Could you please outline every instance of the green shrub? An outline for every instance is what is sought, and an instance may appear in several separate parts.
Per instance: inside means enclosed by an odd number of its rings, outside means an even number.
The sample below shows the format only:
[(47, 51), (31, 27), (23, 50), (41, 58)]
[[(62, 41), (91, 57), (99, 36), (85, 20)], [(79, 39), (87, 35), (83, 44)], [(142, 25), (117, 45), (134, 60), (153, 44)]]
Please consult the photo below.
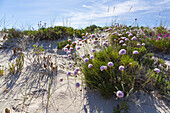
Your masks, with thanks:
[(23, 36), (23, 32), (21, 30), (12, 28), (13, 29), (8, 29), (7, 34), (8, 32), (8, 38), (16, 38), (20, 37), (21, 39)]
[(41, 40), (45, 40), (43, 39), (48, 40), (46, 39), (55, 40), (60, 39), (68, 37), (73, 38), (73, 28), (70, 27), (56, 26), (53, 28), (54, 27), (45, 28), (41, 28), (37, 31), (26, 31), (25, 33), (29, 35), (30, 36), (32, 35)]
[(68, 40), (63, 41), (57, 42), (58, 47), (57, 48), (57, 49), (61, 49), (67, 45), (67, 44), (71, 45), (73, 43), (68, 41)]

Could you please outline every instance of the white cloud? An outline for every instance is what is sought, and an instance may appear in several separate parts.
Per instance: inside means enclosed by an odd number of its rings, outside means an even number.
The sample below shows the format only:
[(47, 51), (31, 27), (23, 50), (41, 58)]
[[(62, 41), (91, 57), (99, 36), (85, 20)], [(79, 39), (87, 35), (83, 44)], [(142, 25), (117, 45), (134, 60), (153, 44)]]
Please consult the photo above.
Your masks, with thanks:
[[(114, 16), (120, 16), (128, 14), (132, 12), (141, 11), (145, 11), (150, 10), (154, 7), (148, 4), (148, 2), (137, 0), (128, 0), (130, 1), (126, 1), (119, 3), (110, 5), (109, 9), (109, 13), (108, 10), (108, 6), (103, 4), (104, 3), (96, 2), (91, 3), (93, 4), (90, 4), (86, 5), (84, 4), (81, 6), (89, 9), (81, 11), (74, 10), (76, 11), (70, 11), (68, 15), (68, 13), (64, 15), (67, 16), (72, 17), (72, 21), (71, 25), (75, 26), (78, 24), (76, 23), (83, 24), (88, 23), (88, 21), (93, 20), (93, 22), (98, 23), (103, 23), (101, 22), (106, 21), (106, 18), (110, 18)], [(105, 0), (104, 2), (106, 2)]]
[[(26, 9), (31, 7), (31, 9), (26, 11), (27, 16), (28, 15), (36, 15), (37, 17), (38, 18), (44, 16), (47, 18), (51, 15), (56, 16), (65, 18), (69, 17), (70, 18), (69, 22), (70, 26), (77, 27), (82, 26), (86, 26), (89, 24), (97, 24), (106, 23), (106, 21), (111, 21), (113, 17), (113, 19), (117, 18), (117, 16), (120, 21), (125, 18), (130, 20), (131, 19), (135, 18), (140, 15), (141, 18), (143, 14), (144, 15), (158, 12), (164, 8), (168, 9), (169, 7), (170, 6), (166, 6), (162, 8), (162, 5), (166, 4), (167, 5), (170, 1), (170, 0), (164, 0), (160, 2), (157, 2), (153, 0), (126, 0), (119, 2), (121, 1), (109, 0), (88, 0), (81, 2), (83, 1), (68, 0), (64, 0), (61, 2), (53, 0), (49, 0), (47, 3), (46, 0), (37, 0), (32, 3), (27, 1), (24, 5), (22, 2), (18, 3), (18, 7), (26, 8)], [(59, 18), (55, 24), (56, 25), (63, 25), (63, 20)], [(21, 15), (25, 13), (26, 12), (22, 11), (20, 13)]]
[(89, 6), (88, 6), (84, 4), (83, 3), (82, 7), (87, 8), (93, 8)]
[(154, 4), (160, 5), (168, 3), (170, 3), (170, 0), (164, 0), (158, 3), (156, 3)]

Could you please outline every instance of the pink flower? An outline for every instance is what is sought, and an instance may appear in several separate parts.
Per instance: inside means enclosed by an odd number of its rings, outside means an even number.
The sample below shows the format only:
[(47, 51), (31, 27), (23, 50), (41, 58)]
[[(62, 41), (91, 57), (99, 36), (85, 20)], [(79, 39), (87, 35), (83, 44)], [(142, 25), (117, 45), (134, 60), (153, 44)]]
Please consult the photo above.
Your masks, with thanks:
[(119, 42), (120, 44), (124, 42), (125, 41), (121, 40)]
[(159, 40), (162, 38), (160, 37), (156, 38)]
[(119, 99), (120, 98), (124, 97), (124, 93), (123, 92), (119, 90), (120, 91), (117, 91), (116, 95)]
[(85, 55), (83, 55), (82, 58), (85, 58)]
[(91, 54), (90, 59), (93, 59), (95, 57), (92, 55)]
[(108, 62), (108, 66), (110, 67), (114, 66), (113, 62)]
[(72, 57), (70, 53), (68, 56), (68, 58), (71, 58)]
[(92, 33), (91, 37), (95, 37), (94, 33), (93, 35)]
[(92, 49), (92, 52), (95, 52), (95, 49)]
[(134, 56), (135, 55), (140, 53), (137, 51), (133, 51)]
[(117, 32), (115, 32), (111, 34), (114, 35), (115, 34), (116, 36)]
[(74, 70), (78, 72), (80, 68), (78, 67)]
[(137, 46), (140, 46), (139, 42), (138, 44), (137, 42)]
[(71, 74), (71, 72), (69, 72), (68, 71), (67, 76), (70, 76)]
[(60, 82), (64, 81), (63, 80), (62, 76), (60, 79)]
[(125, 41), (128, 41), (130, 39), (126, 38), (125, 37)]
[(78, 73), (78, 71), (74, 71), (74, 75), (77, 75)]
[(102, 39), (103, 38), (106, 36), (102, 35)]
[(68, 48), (64, 48), (64, 51), (67, 52), (68, 50)]
[(70, 69), (72, 66), (72, 64), (70, 64), (69, 67)]
[(145, 46), (145, 43), (142, 43), (142, 46)]
[(122, 36), (122, 34), (118, 34), (118, 36)]
[(86, 38), (88, 35), (88, 33), (86, 33)]
[(133, 41), (137, 39), (135, 36), (131, 39)]
[(79, 46), (83, 45), (82, 44), (81, 41), (78, 45)]
[(153, 70), (157, 73), (160, 73), (160, 69), (156, 68)]
[(124, 49), (122, 49), (119, 51), (119, 55), (122, 55), (126, 54), (126, 50)]
[(128, 32), (127, 30), (126, 34), (130, 34), (129, 30)]
[(84, 61), (86, 64), (89, 60), (89, 58), (85, 58)]
[(122, 40), (126, 39), (126, 37), (121, 37)]
[(106, 46), (108, 44), (105, 42), (103, 42), (103, 46)]
[(71, 51), (67, 51), (67, 54), (71, 54)]
[(88, 68), (90, 68), (94, 65), (90, 64), (89, 63)]
[(94, 39), (93, 44), (96, 44), (97, 42), (97, 40), (95, 40)]
[(74, 50), (72, 49), (74, 48), (70, 47), (70, 51)]
[(107, 68), (107, 66), (104, 66), (104, 70), (108, 69)]
[(131, 37), (134, 35), (130, 33), (128, 36)]
[(76, 87), (79, 88), (80, 87), (80, 83), (76, 83)]
[(72, 42), (73, 45), (77, 43), (76, 42)]
[(104, 66), (101, 66), (100, 69), (102, 72), (104, 70)]
[(122, 71), (126, 68), (123, 66), (119, 66), (119, 70)]
[(80, 46), (78, 46), (77, 49), (78, 51), (80, 48)]
[(71, 42), (71, 39), (68, 39), (68, 42)]
[(112, 28), (107, 29), (110, 30), (112, 30)]
[(126, 46), (125, 42), (123, 45), (124, 46)]

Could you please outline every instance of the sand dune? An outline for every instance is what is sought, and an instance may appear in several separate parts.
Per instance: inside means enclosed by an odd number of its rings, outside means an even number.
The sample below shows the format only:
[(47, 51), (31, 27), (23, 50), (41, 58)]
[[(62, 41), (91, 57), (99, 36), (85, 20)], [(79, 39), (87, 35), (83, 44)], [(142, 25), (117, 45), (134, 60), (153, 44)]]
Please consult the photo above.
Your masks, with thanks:
[[(43, 57), (51, 56), (51, 61), (58, 65), (58, 71), (49, 72), (41, 67), (38, 63), (34, 64), (33, 59), (37, 59), (32, 54), (33, 49), (32, 46), (35, 42), (24, 42), (27, 43), (23, 51), (24, 55), (24, 67), (21, 73), (16, 73), (15, 75), (1, 76), (0, 79), (0, 112), (4, 113), (5, 108), (9, 108), (12, 113), (22, 112), (25, 113), (97, 113), (95, 112), (104, 113), (113, 113), (113, 107), (116, 107), (116, 105), (121, 103), (122, 100), (118, 100), (114, 98), (107, 100), (102, 97), (96, 92), (89, 89), (85, 88), (85, 84), (83, 84), (83, 80), (81, 80), (81, 72), (76, 78), (71, 76), (67, 77), (68, 64), (73, 62), (72, 60), (68, 59), (64, 52), (56, 49), (57, 45), (55, 44), (58, 42), (46, 41), (36, 42), (37, 43), (47, 50), (39, 56)], [(164, 101), (157, 98), (154, 92), (150, 93), (151, 94), (146, 94), (142, 92), (138, 92), (131, 95), (131, 97), (125, 101), (129, 103), (130, 113), (157, 113), (155, 112), (168, 113), (170, 110), (170, 105), (168, 105), (168, 101)], [(5, 49), (1, 48), (0, 51), (0, 64), (8, 68), (8, 61), (14, 62), (16, 58), (13, 54), (12, 47), (23, 47), (22, 43), (19, 43), (17, 39), (6, 42), (0, 41), (7, 44)], [(76, 82), (82, 83), (79, 88), (74, 87)], [(60, 83), (60, 77), (63, 77), (63, 81)], [(5, 75), (10, 72), (6, 69)], [(50, 95), (50, 98), (47, 97)]]

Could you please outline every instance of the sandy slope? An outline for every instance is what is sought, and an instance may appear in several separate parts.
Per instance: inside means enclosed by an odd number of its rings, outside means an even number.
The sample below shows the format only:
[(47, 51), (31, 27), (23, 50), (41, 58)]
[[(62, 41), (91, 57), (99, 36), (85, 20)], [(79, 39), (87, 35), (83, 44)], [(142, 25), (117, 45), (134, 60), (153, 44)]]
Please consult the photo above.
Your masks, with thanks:
[[(26, 48), (28, 48), (24, 51), (25, 61), (24, 68), (21, 73), (14, 75), (9, 75), (8, 77), (2, 76), (0, 78), (0, 112), (4, 113), (4, 108), (9, 108), (12, 113), (18, 112), (29, 113), (97, 113), (95, 112), (104, 113), (111, 113), (113, 108), (119, 103), (119, 105), (121, 101), (114, 98), (107, 100), (102, 98), (97, 92), (91, 91), (88, 89), (84, 89), (86, 84), (83, 84), (80, 75), (76, 78), (74, 77), (68, 77), (66, 76), (68, 69), (68, 64), (73, 62), (61, 51), (56, 49), (56, 42), (52, 42), (48, 41), (48, 42), (43, 41), (38, 43), (38, 45), (42, 45), (46, 50), (45, 56), (52, 55), (52, 61), (55, 62), (55, 57), (58, 65), (58, 71), (50, 74), (41, 68), (38, 68), (37, 65), (32, 62), (33, 57), (32, 56), (32, 43), (28, 43)], [(155, 112), (168, 113), (170, 109), (166, 101), (165, 102), (154, 97), (154, 93), (150, 94), (146, 94), (142, 93), (134, 93), (130, 99), (126, 100), (129, 104), (130, 109), (130, 113), (138, 113), (136, 112), (142, 113), (146, 112), (147, 113), (157, 113)], [(11, 46), (4, 49), (0, 49), (0, 65), (5, 65), (3, 66), (8, 67), (8, 61), (13, 61), (16, 59), (13, 55)], [(22, 46), (22, 44), (18, 42), (17, 44), (14, 39), (9, 45), (16, 46)], [(79, 88), (74, 87), (76, 82), (82, 83)], [(49, 92), (52, 94), (48, 103), (48, 98)], [(60, 77), (63, 77), (63, 82), (59, 81)], [(6, 92), (4, 91), (5, 87), (8, 91)], [(5, 72), (8, 73), (8, 71)]]

